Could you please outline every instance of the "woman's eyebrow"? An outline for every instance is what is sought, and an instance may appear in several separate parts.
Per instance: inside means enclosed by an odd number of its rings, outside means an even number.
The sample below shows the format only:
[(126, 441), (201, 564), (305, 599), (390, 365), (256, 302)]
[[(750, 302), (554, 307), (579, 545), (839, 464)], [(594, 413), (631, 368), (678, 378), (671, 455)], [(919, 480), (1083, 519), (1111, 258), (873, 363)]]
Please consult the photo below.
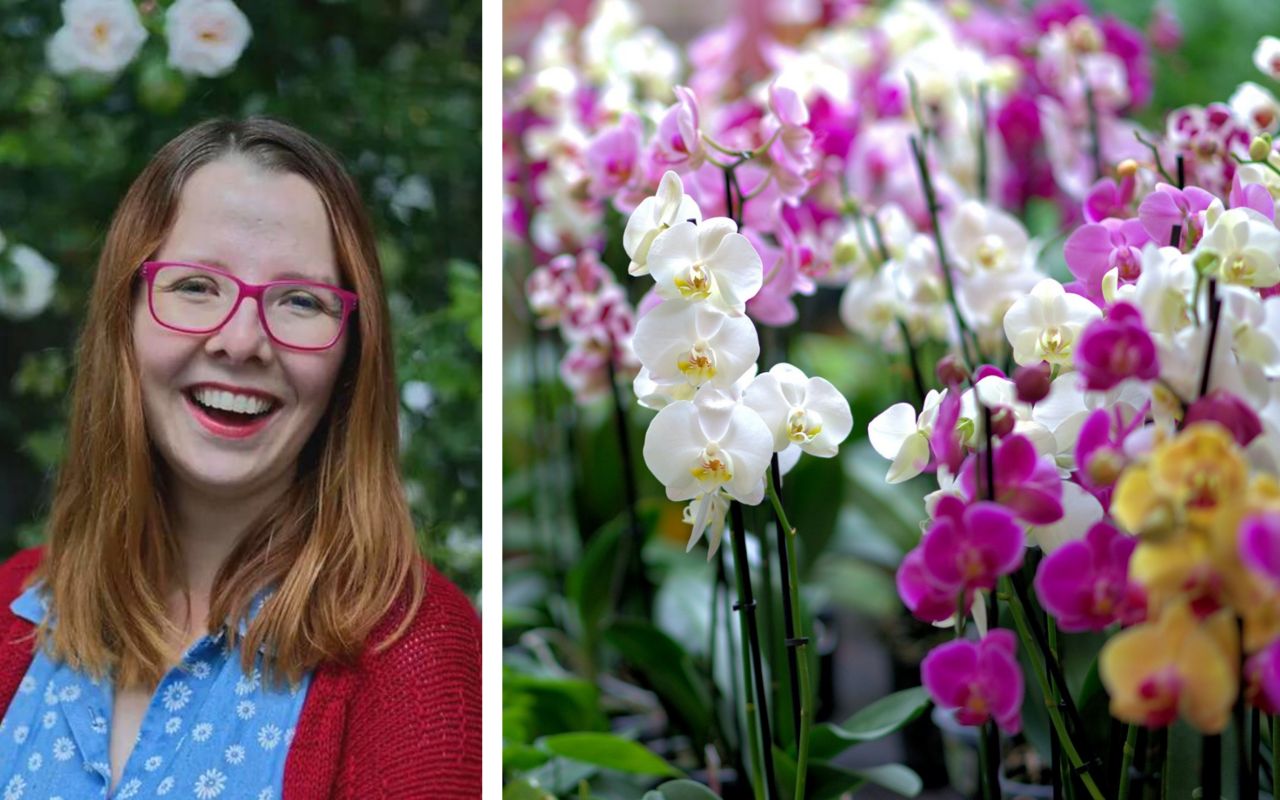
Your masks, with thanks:
[[(327, 284), (336, 282), (334, 280), (293, 270), (273, 274), (272, 280), (301, 280)], [(184, 263), (216, 267), (235, 274), (236, 270), (223, 260), (216, 258), (192, 257), (190, 258), (180, 258), (175, 260)]]

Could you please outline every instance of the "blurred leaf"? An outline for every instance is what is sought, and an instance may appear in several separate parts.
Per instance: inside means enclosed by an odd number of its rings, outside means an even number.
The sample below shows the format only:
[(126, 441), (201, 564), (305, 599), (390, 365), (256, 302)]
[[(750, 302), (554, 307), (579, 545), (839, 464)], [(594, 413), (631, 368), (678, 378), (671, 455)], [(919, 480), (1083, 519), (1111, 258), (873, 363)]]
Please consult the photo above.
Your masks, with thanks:
[(503, 770), (507, 772), (521, 772), (535, 768), (547, 762), (550, 757), (544, 752), (534, 747), (527, 745), (511, 745), (503, 748), (502, 755)]
[(569, 731), (604, 730), (607, 725), (598, 707), (598, 689), (594, 684), (580, 679), (549, 678), (522, 674), (504, 667), (503, 674), (503, 737), (506, 742), (529, 744), (541, 736)]
[(554, 796), (542, 789), (534, 786), (526, 780), (522, 779), (507, 784), (503, 791), (502, 800), (557, 800)]
[(705, 681), (697, 674), (687, 654), (676, 642), (649, 622), (635, 619), (622, 619), (616, 621), (604, 631), (605, 640), (618, 651), (628, 666), (638, 671), (661, 699), (674, 725), (691, 737), (699, 751), (710, 735), (711, 716), (710, 703)]
[(900, 764), (887, 764), (872, 767), (862, 768), (854, 771), (869, 782), (888, 789), (906, 797), (915, 797), (922, 791), (923, 784), (919, 775), (909, 768)]
[(900, 729), (920, 716), (929, 706), (929, 701), (923, 688), (918, 687), (897, 692), (874, 702), (841, 724), (823, 723), (813, 726), (810, 736), (809, 750), (810, 758), (831, 760), (855, 744), (880, 739)]
[(663, 800), (718, 800), (719, 796), (714, 793), (710, 788), (694, 781), (682, 779), (664, 783), (658, 786), (657, 790)]
[(565, 733), (542, 738), (538, 743), (549, 752), (571, 759), (604, 768), (630, 773), (652, 775), (683, 775), (680, 771), (639, 743), (607, 733)]

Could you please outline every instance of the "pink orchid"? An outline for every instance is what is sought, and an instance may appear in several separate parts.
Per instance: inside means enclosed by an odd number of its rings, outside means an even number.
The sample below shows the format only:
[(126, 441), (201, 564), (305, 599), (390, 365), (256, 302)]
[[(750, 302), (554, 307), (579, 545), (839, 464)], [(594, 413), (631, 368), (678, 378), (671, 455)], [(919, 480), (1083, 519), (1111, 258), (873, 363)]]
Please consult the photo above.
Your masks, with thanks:
[(1252, 515), (1244, 519), (1240, 526), (1238, 542), (1238, 552), (1242, 563), (1248, 568), (1273, 580), (1280, 582), (1280, 512), (1266, 512)]
[(1247, 207), (1256, 210), (1269, 220), (1274, 220), (1275, 214), (1275, 202), (1266, 186), (1254, 183), (1243, 184), (1238, 172), (1233, 178), (1228, 200), (1231, 208)]
[(1145, 412), (1138, 414), (1126, 425), (1119, 410), (1101, 408), (1092, 412), (1081, 426), (1075, 450), (1075, 456), (1080, 484), (1094, 495), (1104, 508), (1108, 510), (1115, 483), (1130, 460), (1124, 449), (1124, 442), (1128, 435), (1143, 424)]
[(1086, 379), (1086, 390), (1103, 391), (1113, 388), (1128, 378), (1150, 381), (1160, 377), (1156, 347), (1143, 323), (1141, 313), (1133, 305), (1121, 302), (1112, 307), (1107, 318), (1092, 322), (1084, 330), (1074, 351), (1076, 366)]
[(1141, 249), (1151, 238), (1139, 220), (1107, 218), (1100, 223), (1085, 224), (1072, 233), (1064, 245), (1064, 257), (1071, 272), (1081, 283), (1084, 295), (1100, 305), (1104, 302), (1102, 287), (1104, 277), (1111, 269), (1116, 269), (1122, 285), (1136, 282), (1141, 273)]
[(584, 152), (585, 167), (590, 179), (589, 190), (596, 199), (609, 199), (633, 183), (640, 175), (640, 160), (643, 143), (643, 128), (639, 117), (633, 112), (627, 111), (621, 115), (616, 125), (601, 129), (588, 143)]
[(1161, 246), (1175, 245), (1171, 239), (1173, 225), (1182, 225), (1181, 243), (1175, 246), (1193, 247), (1204, 232), (1204, 213), (1216, 197), (1195, 185), (1180, 190), (1166, 183), (1160, 183), (1152, 193), (1147, 196), (1139, 206), (1139, 218), (1143, 227), (1151, 239)]
[(1010, 734), (1017, 734), (1021, 729), (1020, 710), (1025, 690), (1022, 672), (1016, 660), (1016, 638), (1010, 630), (997, 628), (992, 630), (978, 642), (960, 639), (939, 646), (926, 655), (921, 664), (922, 682), (928, 693), (940, 707), (954, 709), (957, 721), (964, 725), (980, 725), (993, 718), (1001, 729)]
[(677, 86), (674, 90), (678, 99), (665, 113), (659, 123), (654, 143), (655, 151), (654, 158), (666, 167), (681, 173), (698, 169), (706, 160), (706, 149), (702, 139), (699, 110), (696, 97), (687, 87)]
[(1263, 430), (1261, 422), (1257, 414), (1245, 401), (1223, 389), (1217, 389), (1194, 402), (1187, 410), (1184, 421), (1185, 426), (1197, 421), (1211, 420), (1219, 423), (1229, 431), (1241, 447), (1247, 447)]
[[(923, 549), (918, 546), (907, 553), (897, 571), (895, 580), (898, 593), (904, 604), (916, 618), (926, 622), (941, 622), (951, 618), (956, 613), (959, 590), (947, 590), (939, 588), (930, 578), (924, 563)], [(972, 590), (966, 590), (965, 607), (966, 613), (972, 604), (973, 596)]]
[[(1030, 439), (1020, 434), (1014, 434), (1005, 438), (996, 448), (994, 465), (995, 501), (1027, 523), (1033, 525), (1046, 525), (1061, 519), (1064, 513), (1062, 503), (1062, 483), (1052, 456), (1038, 456)], [(986, 497), (986, 453), (971, 455), (965, 462), (960, 473), (960, 486), (968, 497)]]
[(1143, 621), (1146, 615), (1146, 599), (1141, 587), (1128, 581), (1128, 564), (1138, 540), (1123, 533), (1107, 523), (1099, 522), (1090, 529), (1084, 539), (1065, 543), (1051, 553), (1040, 563), (1034, 583), (1041, 604), (1056, 620), (1062, 630), (1072, 632), (1089, 630), (1101, 631), (1116, 621), (1128, 625)]
[(943, 496), (935, 509), (935, 519), (928, 529), (920, 545), (925, 575), (939, 588), (955, 596), (959, 591), (979, 588), (993, 589), (998, 577), (1010, 573), (1021, 565), (1025, 549), (1023, 529), (1015, 520), (1013, 514), (1000, 504), (982, 501), (970, 504), (955, 496)]
[(1083, 204), (1083, 211), (1086, 222), (1099, 223), (1110, 217), (1123, 219), (1133, 216), (1133, 211), (1130, 207), (1134, 197), (1136, 186), (1135, 174), (1123, 176), (1118, 184), (1113, 178), (1104, 177), (1095, 182), (1086, 195)]

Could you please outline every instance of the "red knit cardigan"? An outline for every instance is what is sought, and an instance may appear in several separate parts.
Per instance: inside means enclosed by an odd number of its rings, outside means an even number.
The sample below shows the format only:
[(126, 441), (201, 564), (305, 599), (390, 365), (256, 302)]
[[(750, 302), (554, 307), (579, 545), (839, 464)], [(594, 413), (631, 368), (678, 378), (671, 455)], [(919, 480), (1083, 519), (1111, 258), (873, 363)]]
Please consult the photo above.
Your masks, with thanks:
[[(283, 800), (318, 800), (334, 798), (428, 798), (446, 800), (480, 798), (481, 736), (480, 634), (477, 616), (461, 591), (430, 567), (421, 610), (401, 639), (378, 655), (367, 651), (351, 667), (323, 665), (315, 670), (286, 761)], [(21, 592), (21, 583), (42, 558), (43, 548), (25, 549), (0, 566), (0, 719), (8, 706), (33, 657), (31, 642), (18, 641), (32, 632), (35, 626), (10, 612), (9, 605)], [(383, 620), (370, 638), (376, 642), (393, 629), (403, 610), (403, 600)]]

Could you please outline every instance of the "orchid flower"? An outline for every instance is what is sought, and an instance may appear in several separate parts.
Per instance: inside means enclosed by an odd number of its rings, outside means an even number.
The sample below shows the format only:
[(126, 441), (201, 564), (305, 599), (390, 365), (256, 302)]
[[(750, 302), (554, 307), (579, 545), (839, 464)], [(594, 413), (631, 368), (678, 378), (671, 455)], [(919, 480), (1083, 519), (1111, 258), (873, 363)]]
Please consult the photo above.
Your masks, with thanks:
[(1006, 335), (1014, 350), (1014, 359), (1019, 365), (1030, 366), (1045, 361), (1058, 366), (1070, 366), (1072, 353), (1083, 329), (1087, 324), (1102, 317), (1096, 305), (1083, 297), (1066, 293), (1057, 281), (1046, 279), (1036, 285), (1031, 292), (1014, 303), (1005, 316), (1003, 324)]
[(882, 456), (892, 461), (885, 482), (892, 484), (903, 482), (921, 473), (930, 461), (930, 438), (943, 395), (935, 390), (929, 390), (918, 418), (911, 403), (898, 403), (883, 412), (868, 424), (868, 438), (873, 448)]
[(1208, 226), (1196, 252), (1210, 254), (1216, 258), (1219, 279), (1224, 282), (1259, 288), (1267, 288), (1280, 283), (1280, 234), (1273, 222), (1252, 208), (1244, 207), (1223, 211), (1221, 201), (1216, 199), (1207, 212)]
[(695, 302), (707, 301), (729, 314), (742, 315), (745, 311), (746, 301), (758, 292), (763, 282), (763, 265), (760, 257), (744, 235), (737, 233), (737, 224), (727, 218), (712, 218), (700, 225), (690, 222), (677, 223), (654, 240), (649, 250), (647, 262), (655, 281), (657, 294), (667, 300), (680, 299)]
[(702, 388), (692, 401), (677, 401), (659, 411), (646, 432), (643, 454), (646, 465), (665, 487), (670, 500), (690, 500), (700, 495), (709, 496), (722, 487), (731, 495), (740, 499), (754, 495), (769, 464), (773, 441), (772, 434), (756, 412), (736, 402), (726, 394), (709, 388)]
[(773, 434), (773, 450), (780, 453), (793, 444), (804, 452), (821, 457), (835, 456), (839, 445), (852, 430), (853, 418), (848, 402), (829, 381), (819, 377), (807, 378), (801, 370), (787, 363), (780, 363), (758, 377), (748, 386), (743, 399), (744, 404), (758, 412)]
[(1182, 602), (1166, 609), (1159, 619), (1121, 631), (1104, 644), (1098, 660), (1099, 675), (1111, 699), (1110, 711), (1117, 719), (1154, 728), (1168, 726), (1180, 716), (1195, 729), (1206, 734), (1220, 733), (1226, 728), (1239, 687), (1239, 643), (1235, 623), (1226, 609), (1199, 625), (1189, 606)]
[(1020, 711), (1025, 690), (1023, 674), (1016, 658), (1016, 637), (1007, 629), (998, 628), (990, 631), (978, 642), (960, 639), (936, 647), (926, 655), (921, 664), (922, 683), (931, 697), (941, 707), (955, 710), (956, 718), (962, 725), (978, 726), (993, 718), (998, 726), (1008, 734), (1017, 734), (1021, 729)]
[(1089, 630), (1101, 631), (1118, 620), (1127, 625), (1139, 622), (1145, 617), (1145, 598), (1141, 589), (1127, 581), (1128, 563), (1138, 541), (1108, 524), (1100, 522), (1091, 527), (1083, 540), (1065, 543), (1047, 556), (1039, 565), (1034, 583), (1041, 604), (1055, 619), (1061, 629), (1070, 632)]
[(686, 221), (701, 222), (702, 214), (697, 204), (686, 194), (680, 177), (674, 171), (667, 171), (662, 178), (655, 196), (644, 199), (629, 217), (623, 236), (624, 250), (631, 259), (628, 269), (629, 274), (635, 276), (649, 274), (647, 262), (649, 251), (654, 240), (662, 233), (677, 223)]
[(751, 367), (759, 356), (759, 340), (753, 323), (746, 316), (729, 316), (705, 303), (691, 303), (680, 300), (669, 300), (653, 308), (638, 321), (633, 342), (637, 357), (648, 370), (650, 379), (659, 384), (687, 383), (695, 388), (707, 384), (719, 389), (728, 388)]

